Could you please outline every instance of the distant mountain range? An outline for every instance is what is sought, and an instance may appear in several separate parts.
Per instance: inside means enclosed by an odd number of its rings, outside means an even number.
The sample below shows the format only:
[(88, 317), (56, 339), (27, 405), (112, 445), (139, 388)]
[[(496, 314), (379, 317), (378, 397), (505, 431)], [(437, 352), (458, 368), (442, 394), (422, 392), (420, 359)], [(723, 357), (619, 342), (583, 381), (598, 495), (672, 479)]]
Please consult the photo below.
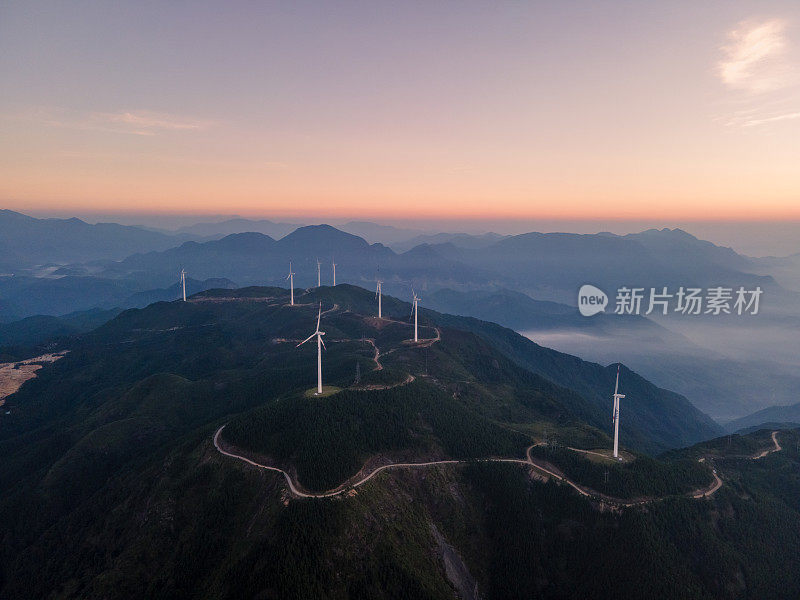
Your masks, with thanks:
[(501, 286), (531, 294), (538, 298), (573, 304), (577, 288), (584, 283), (593, 283), (611, 292), (621, 286), (660, 287), (738, 285), (781, 290), (772, 278), (747, 272), (748, 260), (730, 250), (699, 240), (680, 230), (654, 230), (629, 236), (530, 233), (501, 239), (480, 248), (457, 247), (452, 243), (420, 245), (400, 254), (379, 243), (369, 244), (364, 239), (326, 225), (302, 227), (279, 240), (259, 233), (234, 234), (219, 240), (201, 243), (190, 242), (169, 250), (133, 255), (102, 270), (99, 275), (114, 278), (129, 277), (162, 285), (182, 266), (199, 278), (227, 277), (239, 283), (277, 283), (288, 269), (289, 259), (294, 262), (301, 286), (315, 283), (317, 258), (327, 265), (336, 257), (341, 280), (357, 283), (375, 279), (380, 268), (381, 278), (387, 281), (431, 289), (451, 287), (466, 289), (488, 289)]
[(772, 406), (732, 421), (726, 424), (726, 429), (732, 432), (743, 430), (749, 430), (754, 428), (769, 427), (779, 423), (783, 427), (800, 427), (800, 403), (796, 403), (788, 406)]
[(462, 233), (448, 233), (424, 234), (415, 236), (407, 240), (391, 244), (392, 249), (398, 252), (404, 252), (422, 244), (434, 245), (448, 243), (458, 248), (477, 249), (486, 247), (510, 236), (490, 232), (478, 235)]
[(381, 262), (389, 263), (395, 253), (380, 244), (370, 245), (361, 238), (326, 225), (301, 227), (277, 241), (269, 236), (256, 232), (233, 234), (218, 240), (201, 243), (189, 242), (167, 251), (133, 255), (117, 263), (110, 264), (101, 272), (102, 276), (113, 278), (130, 278), (150, 286), (159, 286), (175, 278), (175, 274), (183, 267), (192, 276), (199, 279), (218, 277), (222, 274), (242, 285), (261, 283), (278, 283), (284, 281), (291, 261), (297, 274), (295, 284), (305, 286), (316, 285), (316, 259), (323, 262), (323, 281), (330, 281), (331, 261), (335, 258), (341, 266), (337, 273), (342, 280), (353, 279), (354, 265), (359, 269), (358, 274), (368, 271), (374, 273)]
[[(0, 278), (0, 323), (13, 321), (36, 315), (56, 316), (98, 308), (103, 309), (141, 307), (153, 302), (177, 299), (181, 294), (177, 282), (162, 288), (149, 288), (129, 279), (115, 279), (90, 276), (68, 276), (57, 278), (39, 278), (26, 276)], [(212, 288), (232, 287), (232, 282), (223, 278), (211, 278), (201, 281), (187, 277), (187, 293), (194, 293)], [(0, 330), (0, 346), (6, 343)]]
[[(182, 228), (174, 235), (110, 223), (91, 225), (77, 219), (37, 219), (11, 211), (0, 211), (0, 270), (20, 274), (23, 269), (38, 269), (21, 274), (70, 275), (120, 279), (131, 278), (149, 287), (162, 287), (171, 283), (178, 268), (185, 267), (197, 279), (224, 277), (240, 283), (277, 283), (293, 259), (301, 285), (310, 285), (316, 278), (316, 261), (338, 260), (341, 279), (357, 283), (376, 279), (378, 268), (388, 285), (413, 283), (422, 289), (448, 287), (466, 290), (502, 287), (522, 291), (539, 299), (574, 304), (576, 287), (590, 282), (610, 291), (624, 285), (655, 287), (742, 285), (780, 289), (770, 276), (752, 273), (764, 265), (679, 230), (652, 230), (625, 236), (606, 234), (529, 233), (515, 236), (452, 234), (420, 235), (414, 231), (353, 221), (344, 227), (383, 235), (402, 252), (326, 225), (294, 228), (294, 224), (237, 219)], [(255, 231), (232, 233), (218, 240), (181, 242), (235, 231), (244, 227)], [(415, 233), (401, 242), (396, 238)]]
[(176, 234), (185, 234), (202, 238), (221, 237), (237, 233), (256, 232), (264, 234), (274, 238), (279, 238), (289, 234), (302, 225), (296, 224), (275, 222), (268, 220), (253, 220), (241, 218), (236, 218), (220, 222), (202, 223), (181, 227), (176, 230)]
[(784, 287), (800, 292), (800, 253), (784, 257), (776, 257), (754, 258), (750, 258), (753, 272), (772, 275)]
[(21, 269), (27, 269), (52, 263), (58, 265), (75, 262), (85, 262), (97, 260), (118, 260), (137, 252), (168, 249), (182, 242), (186, 237), (168, 235), (134, 226), (125, 226), (114, 223), (89, 224), (77, 218), (61, 219), (39, 219), (9, 210), (0, 210), (0, 270), (7, 272), (16, 272)]
[(451, 243), (431, 247), (443, 257), (495, 273), (509, 287), (543, 299), (574, 303), (578, 287), (585, 283), (593, 283), (609, 293), (623, 286), (631, 286), (660, 288), (665, 286), (674, 290), (681, 286), (695, 286), (703, 288), (721, 285), (761, 286), (774, 289), (778, 287), (771, 277), (755, 275), (745, 270), (750, 264), (748, 260), (732, 251), (700, 240), (681, 230), (664, 229), (623, 236), (607, 234), (532, 233), (508, 237), (481, 249), (456, 248)]
[(635, 315), (613, 315), (601, 313), (589, 319), (581, 316), (574, 306), (557, 302), (536, 300), (523, 293), (507, 289), (464, 291), (442, 288), (426, 294), (424, 301), (425, 307), (454, 314), (470, 316), (504, 325), (518, 331), (535, 330), (562, 330), (566, 328), (591, 332), (597, 335), (613, 332), (631, 331), (657, 337), (662, 341), (667, 337), (685, 339), (656, 324), (643, 316)]

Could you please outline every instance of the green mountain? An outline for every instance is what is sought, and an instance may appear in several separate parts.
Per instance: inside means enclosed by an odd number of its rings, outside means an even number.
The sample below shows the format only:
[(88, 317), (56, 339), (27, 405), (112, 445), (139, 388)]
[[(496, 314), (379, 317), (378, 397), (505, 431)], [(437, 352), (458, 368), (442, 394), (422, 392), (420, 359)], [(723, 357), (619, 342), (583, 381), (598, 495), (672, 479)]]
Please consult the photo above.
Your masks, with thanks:
[[(640, 407), (626, 403), (623, 414), (624, 463), (607, 460), (608, 401), (601, 410), (596, 398), (608, 396), (609, 369), (541, 348), (507, 330), (478, 321), (429, 312), (422, 314), (419, 344), (410, 343), (409, 306), (384, 297), (385, 320), (371, 316), (375, 296), (351, 285), (297, 293), (298, 306), (287, 306), (287, 291), (277, 287), (206, 291), (185, 302), (159, 303), (126, 312), (75, 340), (66, 357), (44, 368), (9, 399), (0, 426), (0, 598), (519, 598), (542, 597), (692, 598), (795, 597), (800, 587), (795, 548), (800, 539), (795, 432), (780, 432), (783, 449), (763, 457), (723, 460), (719, 442), (654, 458), (640, 450), (675, 445), (681, 436), (677, 414), (692, 407), (625, 370), (623, 378)], [(316, 348), (296, 345), (313, 331), (321, 301), (325, 344), (323, 373), (329, 394), (314, 398)], [(349, 481), (333, 499), (304, 499), (288, 490), (285, 477), (220, 451), (281, 470), (304, 493), (321, 493)], [(710, 455), (725, 484), (706, 499), (690, 496), (715, 484), (705, 456)], [(403, 463), (438, 462), (424, 467), (389, 467), (357, 486), (379, 466)], [(754, 433), (752, 445), (758, 451), (769, 439)], [(578, 486), (559, 485), (562, 476)]]
[[(623, 366), (620, 373), (628, 399), (624, 405), (620, 426), (632, 445), (648, 451), (655, 452), (671, 447), (691, 444), (723, 433), (723, 429), (709, 417), (698, 410), (683, 396), (656, 386)], [(510, 330), (495, 324), (467, 317), (439, 315), (438, 322), (473, 332), (489, 342), (518, 365), (578, 393), (592, 404), (600, 416), (599, 427), (611, 420), (608, 405), (608, 390), (613, 389), (616, 370), (614, 364), (606, 367), (541, 346)]]

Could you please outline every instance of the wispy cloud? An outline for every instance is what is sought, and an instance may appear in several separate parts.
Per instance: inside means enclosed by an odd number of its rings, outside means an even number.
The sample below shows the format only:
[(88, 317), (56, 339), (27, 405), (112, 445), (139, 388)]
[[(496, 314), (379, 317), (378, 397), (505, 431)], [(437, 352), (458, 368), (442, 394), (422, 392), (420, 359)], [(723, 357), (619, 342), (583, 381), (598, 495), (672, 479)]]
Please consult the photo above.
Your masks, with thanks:
[(759, 118), (747, 120), (741, 123), (742, 126), (749, 127), (782, 121), (784, 121), (800, 119), (800, 112), (783, 114), (770, 117)]
[(774, 18), (760, 22), (750, 21), (741, 23), (728, 34), (728, 43), (721, 48), (722, 58), (716, 65), (718, 77), (731, 94), (725, 103), (731, 103), (738, 109), (731, 113), (717, 119), (729, 126), (751, 128), (800, 119), (800, 75), (798, 71), (797, 48), (789, 34), (789, 23), (784, 19)]
[(14, 115), (6, 116), (6, 118), (36, 122), (45, 126), (143, 136), (152, 136), (171, 131), (176, 132), (182, 131), (187, 132), (203, 130), (213, 126), (216, 122), (158, 112), (143, 110), (125, 110), (114, 112), (88, 112), (49, 107), (36, 107)]
[(728, 34), (729, 44), (723, 47), (724, 58), (718, 64), (719, 77), (728, 87), (754, 93), (764, 93), (784, 88), (790, 84), (793, 74), (787, 59), (787, 41), (785, 37), (787, 22), (782, 19), (773, 19), (759, 24), (741, 24)]
[(208, 121), (203, 121), (148, 111), (126, 111), (115, 113), (92, 113), (92, 119), (101, 121), (129, 126), (134, 130), (154, 133), (160, 130), (198, 130), (207, 128), (212, 124)]

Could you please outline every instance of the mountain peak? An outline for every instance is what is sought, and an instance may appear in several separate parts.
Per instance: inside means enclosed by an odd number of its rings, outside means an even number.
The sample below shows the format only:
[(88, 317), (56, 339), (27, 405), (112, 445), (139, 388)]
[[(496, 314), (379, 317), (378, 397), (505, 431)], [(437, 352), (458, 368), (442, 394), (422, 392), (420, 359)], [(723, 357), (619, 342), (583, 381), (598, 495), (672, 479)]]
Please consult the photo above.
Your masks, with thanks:
[(13, 222), (27, 222), (39, 220), (33, 217), (8, 209), (0, 209), (0, 220), (10, 223)]
[(219, 240), (211, 243), (218, 248), (230, 249), (240, 251), (256, 251), (270, 248), (276, 243), (274, 239), (267, 235), (256, 232), (245, 232), (241, 233), (230, 234)]
[(368, 247), (368, 243), (362, 237), (347, 233), (327, 224), (302, 226), (280, 240), (279, 244), (288, 247), (301, 245), (311, 248), (317, 248), (327, 251), (356, 250)]
[(682, 229), (678, 228), (671, 228), (665, 227), (661, 229), (651, 228), (643, 231), (638, 235), (646, 235), (654, 237), (658, 236), (662, 237), (677, 238), (682, 238), (688, 240), (697, 240), (698, 238)]

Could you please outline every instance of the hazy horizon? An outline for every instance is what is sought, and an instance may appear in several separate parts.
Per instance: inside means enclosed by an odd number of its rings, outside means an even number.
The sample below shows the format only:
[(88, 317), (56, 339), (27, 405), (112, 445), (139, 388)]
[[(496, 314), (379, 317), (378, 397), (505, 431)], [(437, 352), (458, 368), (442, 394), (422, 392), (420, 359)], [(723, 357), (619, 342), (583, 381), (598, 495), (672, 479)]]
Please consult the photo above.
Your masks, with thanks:
[(648, 229), (679, 228), (701, 239), (732, 248), (740, 254), (757, 257), (772, 256), (785, 256), (800, 253), (800, 221), (766, 221), (750, 222), (728, 221), (682, 221), (636, 220), (486, 220), (384, 219), (377, 217), (362, 217), (316, 218), (312, 215), (285, 217), (268, 214), (224, 214), (113, 212), (98, 213), (72, 212), (61, 210), (19, 210), (25, 214), (39, 218), (65, 218), (76, 217), (90, 223), (113, 222), (174, 231), (179, 228), (200, 223), (212, 223), (231, 219), (266, 220), (304, 225), (326, 223), (340, 226), (350, 222), (366, 222), (419, 231), (432, 234), (442, 232), (479, 234), (491, 232), (507, 235), (515, 235), (531, 232), (560, 232), (586, 234), (608, 232), (620, 235), (640, 232)]

